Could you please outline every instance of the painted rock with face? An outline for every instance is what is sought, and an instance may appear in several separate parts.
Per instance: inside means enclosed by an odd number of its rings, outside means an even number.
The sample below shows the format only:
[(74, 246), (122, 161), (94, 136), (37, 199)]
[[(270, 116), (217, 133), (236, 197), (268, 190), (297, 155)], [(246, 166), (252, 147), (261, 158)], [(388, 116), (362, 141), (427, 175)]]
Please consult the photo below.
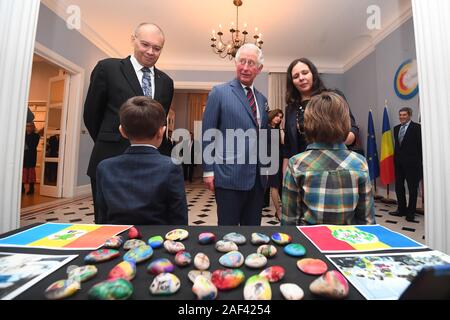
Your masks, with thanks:
[(175, 256), (175, 263), (177, 266), (184, 267), (190, 264), (192, 260), (191, 254), (189, 252), (185, 251), (179, 251)]
[(295, 257), (301, 257), (305, 255), (306, 253), (306, 249), (300, 244), (296, 243), (292, 243), (287, 245), (286, 245), (283, 250), (286, 254)]
[(347, 297), (349, 292), (349, 287), (347, 281), (343, 275), (337, 271), (333, 270), (326, 273), (317, 279), (312, 282), (309, 287), (312, 293), (316, 295), (333, 299), (343, 299)]
[(304, 296), (304, 292), (297, 284), (289, 283), (284, 283), (280, 285), (280, 290), (283, 296), (286, 300), (301, 300)]
[(271, 300), (272, 295), (270, 283), (266, 278), (259, 275), (254, 275), (247, 280), (244, 289), (244, 300)]
[(274, 233), (273, 235), (272, 233), (271, 239), (277, 244), (282, 246), (288, 244), (292, 241), (292, 237), (291, 236), (284, 233)]
[(119, 236), (114, 236), (105, 241), (104, 247), (107, 248), (111, 248), (113, 249), (120, 248), (124, 242), (123, 237)]
[(148, 265), (147, 270), (149, 272), (155, 275), (156, 275), (163, 273), (169, 273), (173, 272), (174, 268), (175, 268), (171, 261), (165, 258), (160, 258), (153, 261)]
[(198, 240), (200, 244), (207, 244), (214, 243), (216, 240), (216, 236), (214, 233), (208, 232), (203, 232), (205, 233), (200, 233), (198, 237)]
[(200, 252), (199, 254), (198, 252), (194, 258), (194, 266), (199, 270), (207, 270), (210, 266), (210, 261), (208, 256), (203, 253)]
[(154, 236), (150, 238), (149, 238), (147, 243), (154, 249), (162, 248), (164, 240), (161, 236)]
[(168, 252), (172, 254), (176, 254), (177, 252), (184, 251), (185, 249), (185, 247), (183, 243), (170, 240), (166, 240), (164, 243), (164, 247)]
[(272, 283), (274, 282), (278, 282), (283, 279), (283, 278), (285, 274), (285, 270), (283, 267), (279, 266), (272, 266), (263, 270), (259, 275), (265, 277), (268, 281)]
[(189, 234), (187, 230), (181, 229), (176, 229), (169, 231), (165, 236), (166, 240), (179, 241), (181, 241), (187, 238), (188, 238)]
[(153, 249), (148, 245), (144, 245), (139, 247), (138, 247), (129, 251), (124, 255), (123, 260), (132, 262), (136, 264), (137, 264), (144, 261), (150, 259), (153, 254)]
[(275, 246), (271, 245), (262, 245), (258, 247), (257, 252), (263, 255), (268, 258), (272, 258), (273, 257), (277, 254), (277, 250)]
[(131, 250), (136, 248), (140, 246), (146, 245), (147, 244), (143, 241), (139, 239), (129, 239), (131, 240), (127, 240), (124, 245), (124, 250)]
[(72, 268), (68, 274), (68, 279), (71, 279), (80, 282), (84, 282), (94, 277), (98, 272), (97, 268), (93, 265), (84, 265), (86, 266), (77, 267), (73, 269)]
[(226, 240), (231, 241), (238, 245), (242, 245), (246, 243), (246, 239), (244, 235), (237, 233), (233, 232), (226, 234), (223, 238), (223, 240)]
[(54, 300), (63, 299), (71, 296), (77, 292), (80, 288), (80, 282), (77, 281), (72, 279), (68, 279), (64, 280), (60, 280), (53, 283), (45, 290), (45, 296), (47, 299)]
[(225, 240), (221, 240), (217, 242), (215, 246), (216, 250), (220, 252), (225, 252), (236, 251), (238, 250), (238, 246), (232, 241)]
[(238, 251), (232, 251), (222, 255), (219, 259), (219, 263), (224, 266), (228, 268), (238, 268), (242, 266), (244, 262), (244, 258), (242, 254)]
[(115, 258), (119, 256), (120, 254), (118, 250), (112, 249), (100, 249), (90, 253), (84, 258), (84, 262), (88, 264), (91, 263), (95, 263), (107, 261)]
[(155, 277), (149, 289), (153, 295), (170, 295), (175, 293), (180, 289), (181, 283), (178, 277), (171, 273), (161, 273)]
[(250, 268), (260, 268), (264, 267), (267, 263), (267, 258), (263, 255), (258, 253), (254, 253), (249, 255), (248, 255), (245, 260), (245, 265)]
[(193, 293), (196, 295), (198, 300), (214, 300), (217, 296), (218, 291), (214, 284), (211, 281), (211, 280), (203, 276), (197, 276), (195, 279), (192, 289)]
[(306, 258), (297, 261), (297, 267), (303, 272), (310, 275), (320, 275), (326, 272), (328, 268), (327, 264), (323, 261), (319, 259)]
[(214, 271), (211, 276), (211, 281), (218, 289), (223, 291), (227, 290), (231, 290), (238, 287), (245, 279), (244, 272), (238, 269), (220, 269)]
[(130, 281), (135, 277), (136, 273), (136, 267), (135, 263), (128, 261), (122, 261), (122, 262), (116, 265), (109, 273), (107, 279), (109, 280), (120, 279), (118, 278), (124, 279)]
[(266, 235), (261, 233), (252, 233), (251, 238), (251, 243), (255, 245), (266, 244), (267, 244), (270, 242), (270, 238)]
[(89, 290), (88, 295), (89, 300), (125, 300), (129, 298), (133, 293), (133, 287), (131, 283), (127, 280), (121, 278), (117, 278), (119, 279), (107, 280), (99, 283), (94, 286)]

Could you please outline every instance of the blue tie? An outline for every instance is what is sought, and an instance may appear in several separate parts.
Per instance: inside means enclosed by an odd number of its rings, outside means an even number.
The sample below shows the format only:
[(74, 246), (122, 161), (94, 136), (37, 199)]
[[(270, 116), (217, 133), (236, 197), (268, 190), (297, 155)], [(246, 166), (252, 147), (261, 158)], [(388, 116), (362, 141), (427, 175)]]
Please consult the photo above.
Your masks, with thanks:
[(406, 131), (406, 124), (402, 125), (400, 129), (398, 138), (399, 140), (399, 144), (401, 145), (405, 135)]
[(142, 83), (142, 87), (144, 95), (148, 97), (152, 98), (152, 94), (151, 75), (150, 68), (144, 67), (141, 69), (143, 73)]

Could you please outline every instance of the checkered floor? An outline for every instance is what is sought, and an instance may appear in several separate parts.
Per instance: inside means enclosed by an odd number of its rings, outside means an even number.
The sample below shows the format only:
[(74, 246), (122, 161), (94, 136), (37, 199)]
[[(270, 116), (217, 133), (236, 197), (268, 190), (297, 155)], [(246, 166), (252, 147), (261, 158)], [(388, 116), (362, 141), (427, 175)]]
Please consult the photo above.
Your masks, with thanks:
[[(44, 204), (41, 210), (37, 209), (22, 215), (21, 226), (25, 226), (39, 222), (84, 223), (93, 223), (93, 206), (91, 197), (85, 197), (83, 198), (57, 203), (54, 205)], [(217, 225), (216, 206), (214, 194), (209, 191), (199, 182), (196, 182), (186, 185), (186, 191), (188, 203), (189, 215), (189, 225), (193, 225), (212, 226)], [(416, 222), (408, 222), (402, 217), (395, 217), (387, 214), (396, 209), (396, 204), (385, 204), (376, 200), (376, 222), (392, 230), (403, 234), (419, 242), (424, 243), (424, 216), (416, 213)], [(262, 218), (262, 226), (275, 226), (279, 224), (274, 217), (275, 210), (272, 205), (263, 209)]]

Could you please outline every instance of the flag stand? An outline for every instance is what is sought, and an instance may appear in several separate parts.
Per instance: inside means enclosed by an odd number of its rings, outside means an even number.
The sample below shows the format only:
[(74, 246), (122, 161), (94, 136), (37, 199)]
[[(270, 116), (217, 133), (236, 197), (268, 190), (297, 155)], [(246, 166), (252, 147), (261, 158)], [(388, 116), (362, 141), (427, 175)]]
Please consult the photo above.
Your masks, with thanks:
[(387, 184), (387, 196), (381, 200), (383, 203), (390, 204), (397, 204), (397, 201), (395, 199), (391, 199), (389, 196), (389, 184)]
[(374, 189), (375, 193), (374, 191), (374, 200), (382, 200), (384, 197), (380, 195), (379, 196), (377, 192), (376, 179), (373, 180)]

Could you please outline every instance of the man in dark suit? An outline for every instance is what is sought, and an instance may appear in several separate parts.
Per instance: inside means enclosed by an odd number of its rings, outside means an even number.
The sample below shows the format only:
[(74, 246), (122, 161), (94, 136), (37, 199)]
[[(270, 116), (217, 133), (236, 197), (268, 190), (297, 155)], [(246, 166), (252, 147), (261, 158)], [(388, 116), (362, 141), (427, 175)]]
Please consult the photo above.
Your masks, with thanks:
[[(84, 121), (87, 129), (94, 142), (94, 146), (91, 156), (87, 172), (91, 180), (92, 193), (94, 200), (95, 219), (97, 223), (97, 209), (95, 205), (96, 187), (96, 169), (99, 162), (103, 160), (123, 153), (129, 145), (129, 141), (123, 138), (118, 131), (119, 123), (119, 107), (131, 97), (144, 95), (153, 98), (162, 104), (167, 118), (167, 115), (172, 101), (174, 88), (172, 79), (167, 75), (154, 67), (161, 53), (164, 43), (164, 34), (158, 26), (148, 23), (141, 23), (130, 38), (134, 48), (134, 54), (124, 59), (106, 59), (98, 62), (91, 75), (91, 81), (85, 103), (84, 110)], [(160, 149), (166, 150), (167, 139), (163, 139)]]
[[(261, 163), (257, 152), (260, 129), (268, 129), (267, 104), (267, 99), (253, 87), (254, 80), (263, 68), (263, 55), (261, 50), (253, 44), (244, 44), (238, 51), (235, 58), (236, 70), (236, 79), (224, 84), (216, 86), (210, 92), (203, 118), (202, 128), (203, 132), (203, 152), (204, 182), (210, 191), (214, 191), (217, 203), (218, 225), (260, 225), (264, 193), (268, 177), (261, 175)], [(211, 144), (208, 136), (212, 131), (220, 135)], [(234, 133), (236, 137), (227, 137), (230, 132)], [(243, 139), (239, 132), (246, 134)], [(216, 154), (211, 153), (212, 148)]]
[[(396, 180), (396, 193), (398, 204), (398, 208), (396, 212), (389, 213), (395, 216), (406, 216), (406, 221), (413, 222), (415, 214), (419, 183), (422, 177), (422, 153), (421, 130), (420, 124), (416, 123), (411, 120), (412, 112), (411, 108), (406, 107), (399, 110), (399, 116), (400, 124), (394, 127), (394, 138), (395, 142), (394, 153), (394, 160)], [(406, 179), (409, 193), (409, 202), (407, 207), (406, 203), (405, 188), (404, 185)]]
[(123, 154), (101, 161), (97, 168), (97, 194), (98, 222), (104, 224), (168, 225), (188, 225), (188, 213), (181, 166), (174, 163), (170, 157), (161, 155), (157, 148), (163, 139), (165, 128), (165, 113), (161, 105), (151, 98), (139, 96), (129, 99), (120, 110), (120, 125), (119, 130), (123, 137), (130, 140), (131, 144)]

